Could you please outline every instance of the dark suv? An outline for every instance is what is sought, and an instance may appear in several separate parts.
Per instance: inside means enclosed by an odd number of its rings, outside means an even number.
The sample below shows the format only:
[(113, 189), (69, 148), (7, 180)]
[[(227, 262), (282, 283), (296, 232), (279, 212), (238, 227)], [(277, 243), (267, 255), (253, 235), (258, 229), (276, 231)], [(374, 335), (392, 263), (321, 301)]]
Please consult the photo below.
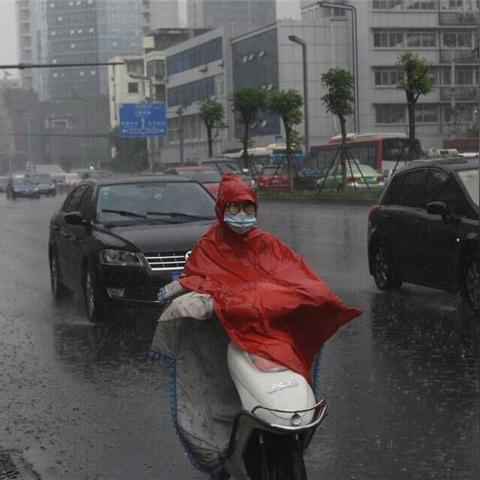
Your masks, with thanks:
[(117, 179), (87, 180), (75, 188), (66, 198), (60, 210), (53, 215), (50, 223), (49, 256), (52, 293), (57, 299), (73, 291), (83, 295), (88, 317), (92, 322), (110, 315), (112, 307), (126, 307), (133, 308), (158, 305), (156, 294), (160, 287), (178, 278), (194, 244), (215, 218), (213, 197), (197, 182), (184, 178), (160, 175), (136, 177), (121, 177)]
[(378, 205), (371, 207), (368, 223), (368, 248), (369, 268), (378, 288), (382, 290), (399, 289), (403, 281), (446, 290), (461, 292), (473, 310), (479, 311), (479, 273), (478, 264), (479, 242), (479, 159), (446, 158), (432, 161), (414, 161), (394, 176), (381, 196)]

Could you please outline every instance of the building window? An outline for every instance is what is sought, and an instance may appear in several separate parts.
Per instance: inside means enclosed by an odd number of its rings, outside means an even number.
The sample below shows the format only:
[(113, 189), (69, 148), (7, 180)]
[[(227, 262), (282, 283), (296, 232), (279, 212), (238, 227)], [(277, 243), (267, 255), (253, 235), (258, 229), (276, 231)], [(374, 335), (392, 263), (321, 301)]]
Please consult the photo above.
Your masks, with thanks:
[(380, 31), (378, 32), (374, 32), (374, 48), (403, 48), (403, 32)]
[(188, 83), (168, 89), (168, 106), (184, 105), (188, 105), (201, 100), (215, 96), (215, 81), (214, 77), (209, 77), (207, 78)]
[(417, 104), (415, 110), (415, 118), (416, 122), (421, 123), (433, 123), (438, 122), (438, 105), (434, 104)]
[(222, 38), (219, 37), (202, 44), (168, 57), (167, 62), (167, 71), (169, 75), (178, 73), (222, 59), (223, 55), (223, 51)]
[(464, 5), (463, 4), (463, 0), (448, 0), (448, 9), (450, 10), (463, 9)]
[(136, 94), (139, 92), (138, 83), (136, 82), (129, 82), (128, 85), (128, 93), (131, 94)]
[(401, 104), (381, 104), (375, 106), (376, 120), (376, 124), (391, 124), (406, 123), (406, 109), (405, 105)]
[(402, 7), (402, 0), (373, 0), (373, 9), (396, 9), (400, 10)]
[(418, 47), (416, 48), (424, 47), (422, 48), (436, 47), (436, 37), (435, 32), (431, 32), (407, 32), (406, 39), (407, 47), (413, 48)]
[(396, 70), (389, 69), (385, 70), (379, 70), (375, 71), (375, 86), (394, 86), (398, 85), (401, 80), (402, 80), (404, 76), (404, 72), (401, 70)]
[(405, 3), (405, 9), (410, 10), (435, 10), (436, 8), (436, 1), (428, 0), (406, 0)]
[(456, 82), (454, 82), (458, 85), (474, 85), (474, 70), (470, 68), (459, 68), (457, 67), (455, 71), (455, 78)]
[(443, 38), (443, 46), (447, 48), (470, 48), (472, 45), (472, 32), (444, 32), (442, 36)]
[(163, 77), (165, 74), (165, 64), (164, 60), (152, 60), (154, 61), (149, 61), (147, 64), (147, 74), (150, 78), (152, 76)]
[(443, 119), (445, 123), (468, 123), (474, 121), (475, 115), (474, 111), (476, 106), (473, 104), (457, 104), (454, 108), (449, 104), (445, 104), (442, 106), (443, 112)]

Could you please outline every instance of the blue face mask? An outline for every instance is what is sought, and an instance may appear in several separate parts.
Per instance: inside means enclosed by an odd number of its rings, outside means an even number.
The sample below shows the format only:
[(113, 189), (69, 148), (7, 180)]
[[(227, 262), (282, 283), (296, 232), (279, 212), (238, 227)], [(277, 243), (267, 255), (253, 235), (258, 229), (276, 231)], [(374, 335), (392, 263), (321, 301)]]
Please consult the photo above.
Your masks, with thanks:
[(251, 228), (256, 224), (256, 217), (254, 213), (250, 214), (241, 211), (236, 214), (225, 212), (224, 217), (225, 222), (231, 229), (237, 233), (241, 234), (245, 234)]

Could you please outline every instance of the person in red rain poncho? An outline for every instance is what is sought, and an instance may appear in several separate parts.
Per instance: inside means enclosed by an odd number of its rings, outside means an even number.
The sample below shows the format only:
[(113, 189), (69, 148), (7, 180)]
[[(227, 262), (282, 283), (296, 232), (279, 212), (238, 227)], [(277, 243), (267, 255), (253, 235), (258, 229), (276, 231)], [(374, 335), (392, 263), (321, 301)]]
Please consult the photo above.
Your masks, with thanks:
[(268, 358), (297, 372), (311, 382), (309, 371), (315, 356), (324, 342), (340, 327), (361, 314), (360, 310), (346, 307), (341, 301), (303, 260), (287, 246), (272, 235), (255, 227), (258, 205), (255, 193), (235, 174), (225, 174), (220, 184), (215, 209), (218, 220), (197, 242), (186, 264), (180, 283), (187, 290), (212, 295), (215, 313), (233, 343), (243, 350)]

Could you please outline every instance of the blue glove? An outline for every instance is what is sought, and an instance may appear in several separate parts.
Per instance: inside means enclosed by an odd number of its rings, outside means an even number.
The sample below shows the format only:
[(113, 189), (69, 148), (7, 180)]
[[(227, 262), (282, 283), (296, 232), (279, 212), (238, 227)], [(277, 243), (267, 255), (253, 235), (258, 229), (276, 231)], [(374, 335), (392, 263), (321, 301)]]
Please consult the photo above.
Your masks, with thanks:
[(166, 291), (165, 287), (163, 287), (159, 289), (157, 293), (157, 300), (160, 305), (166, 305), (167, 301), (166, 295)]

